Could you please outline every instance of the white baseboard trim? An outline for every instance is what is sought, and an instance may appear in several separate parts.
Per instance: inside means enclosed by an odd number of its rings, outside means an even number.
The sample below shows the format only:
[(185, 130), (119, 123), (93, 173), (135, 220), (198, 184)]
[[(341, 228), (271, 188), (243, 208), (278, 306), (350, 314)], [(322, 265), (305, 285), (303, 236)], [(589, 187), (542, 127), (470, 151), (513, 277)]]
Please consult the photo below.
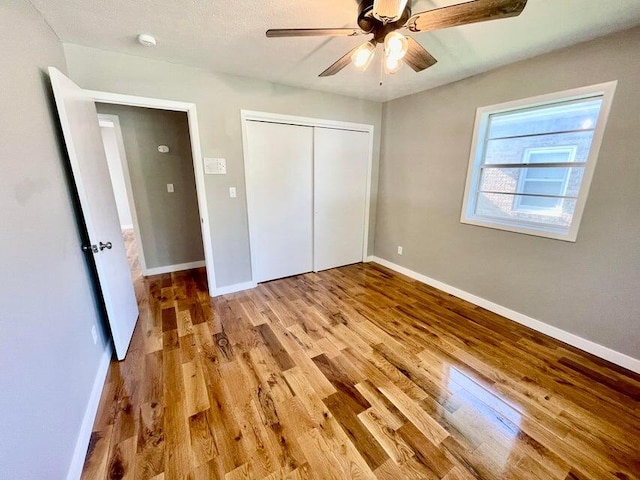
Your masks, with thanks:
[(121, 230), (132, 230), (134, 228), (133, 224), (129, 225), (121, 225)]
[(195, 262), (185, 263), (145, 269), (142, 271), (143, 276), (147, 276), (163, 274), (176, 272), (184, 270), (193, 269), (198, 268), (205, 267), (205, 261), (197, 261)]
[(250, 281), (248, 282), (240, 283), (222, 287), (216, 288), (211, 296), (214, 297), (234, 293), (255, 288), (257, 287), (257, 283)]
[(103, 354), (98, 369), (94, 382), (89, 400), (83, 419), (70, 466), (67, 476), (67, 480), (80, 480), (82, 471), (91, 437), (92, 430), (99, 404), (104, 384), (112, 357), (112, 347), (109, 345)]
[(406, 268), (376, 256), (368, 257), (368, 261), (372, 261), (414, 279), (493, 312), (518, 323), (601, 358), (634, 372), (640, 374), (640, 360), (578, 336), (500, 305), (488, 300)]

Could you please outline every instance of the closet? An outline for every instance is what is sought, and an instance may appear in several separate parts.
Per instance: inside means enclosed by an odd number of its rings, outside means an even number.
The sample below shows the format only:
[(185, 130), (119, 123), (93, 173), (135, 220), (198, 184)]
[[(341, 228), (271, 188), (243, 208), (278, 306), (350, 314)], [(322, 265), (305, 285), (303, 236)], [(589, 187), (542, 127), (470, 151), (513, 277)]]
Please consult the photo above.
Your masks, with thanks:
[(363, 261), (366, 227), (368, 182), (371, 151), (371, 129), (343, 128), (250, 120), (244, 119), (245, 171), (253, 282), (261, 282), (314, 271), (320, 271)]

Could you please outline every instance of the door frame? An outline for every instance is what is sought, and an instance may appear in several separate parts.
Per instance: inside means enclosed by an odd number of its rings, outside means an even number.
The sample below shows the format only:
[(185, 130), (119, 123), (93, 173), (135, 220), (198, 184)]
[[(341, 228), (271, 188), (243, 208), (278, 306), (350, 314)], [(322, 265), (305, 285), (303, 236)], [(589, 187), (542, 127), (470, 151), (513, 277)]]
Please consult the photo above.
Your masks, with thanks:
[[(85, 90), (86, 94), (98, 103), (122, 105), (172, 111), (184, 112), (187, 114), (196, 186), (196, 190), (201, 227), (207, 277), (209, 292), (210, 296), (215, 296), (217, 291), (216, 287), (214, 262), (210, 222), (210, 217), (207, 204), (204, 169), (202, 161), (202, 152), (197, 115), (196, 105), (192, 103), (122, 94), (91, 90)], [(137, 224), (137, 216), (132, 211), (132, 217)]]
[(369, 134), (369, 146), (366, 183), (365, 206), (364, 216), (365, 220), (363, 239), (362, 261), (366, 262), (368, 258), (371, 200), (373, 152), (374, 146), (374, 125), (333, 120), (282, 114), (242, 109), (241, 114), (241, 121), (244, 165), (245, 189), (247, 210), (252, 277), (252, 282), (255, 277), (254, 249), (251, 240), (251, 221), (248, 209), (250, 193), (246, 186), (246, 174), (248, 166), (248, 136), (247, 121), (253, 121), (315, 127), (364, 132)]

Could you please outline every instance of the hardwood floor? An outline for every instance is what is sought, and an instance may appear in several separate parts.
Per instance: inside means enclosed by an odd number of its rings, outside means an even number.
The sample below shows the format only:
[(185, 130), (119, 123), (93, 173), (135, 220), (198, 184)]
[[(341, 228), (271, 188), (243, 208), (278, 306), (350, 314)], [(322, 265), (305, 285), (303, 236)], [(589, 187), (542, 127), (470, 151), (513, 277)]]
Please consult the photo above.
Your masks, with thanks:
[(126, 361), (112, 363), (105, 386), (84, 470), (83, 479), (299, 479), (308, 478), (331, 479), (640, 479), (640, 377), (491, 313), (374, 264), (360, 264), (315, 274), (308, 274), (263, 284), (251, 291), (209, 299), (204, 269), (135, 280), (142, 313)]

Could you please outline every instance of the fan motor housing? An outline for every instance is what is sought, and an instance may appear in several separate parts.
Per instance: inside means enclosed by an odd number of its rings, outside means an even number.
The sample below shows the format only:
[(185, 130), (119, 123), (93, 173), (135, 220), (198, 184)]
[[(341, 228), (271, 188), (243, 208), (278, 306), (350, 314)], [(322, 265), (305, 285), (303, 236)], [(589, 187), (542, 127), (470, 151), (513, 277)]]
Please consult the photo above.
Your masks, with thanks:
[(373, 34), (376, 42), (383, 43), (386, 36), (389, 32), (403, 28), (406, 23), (411, 16), (411, 3), (409, 0), (402, 15), (396, 22), (384, 23), (374, 17), (372, 12), (373, 10), (374, 0), (362, 0), (359, 5), (358, 18), (358, 25), (365, 32)]

